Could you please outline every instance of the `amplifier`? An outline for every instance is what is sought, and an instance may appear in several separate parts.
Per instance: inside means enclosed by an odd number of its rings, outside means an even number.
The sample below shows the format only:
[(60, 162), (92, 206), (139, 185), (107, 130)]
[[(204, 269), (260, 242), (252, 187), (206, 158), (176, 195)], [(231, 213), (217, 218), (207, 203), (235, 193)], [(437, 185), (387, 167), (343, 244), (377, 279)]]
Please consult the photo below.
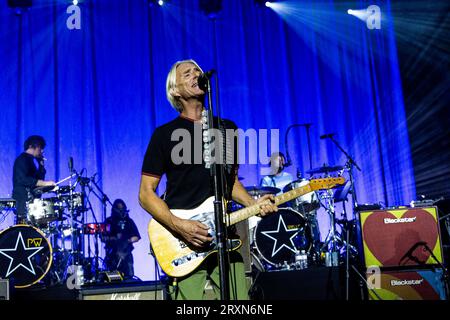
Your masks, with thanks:
[(9, 280), (7, 279), (0, 279), (0, 301), (3, 300), (9, 300), (10, 298), (10, 287)]
[(364, 257), (366, 266), (391, 267), (407, 266), (430, 265), (436, 265), (443, 262), (438, 218), (436, 206), (426, 208), (412, 208), (385, 210), (365, 211), (359, 213), (363, 245)]
[(446, 300), (446, 295), (443, 269), (421, 269), (419, 270), (397, 271), (381, 271), (378, 279), (370, 278), (368, 277), (368, 282), (374, 286), (374, 290), (378, 296), (378, 298), (372, 290), (368, 290), (370, 300), (398, 300)]
[(79, 292), (79, 300), (166, 300), (166, 292), (165, 285), (159, 282), (145, 281), (147, 282), (135, 283), (130, 283), (128, 284), (123, 282), (115, 285), (108, 285), (96, 286), (89, 288), (82, 288)]

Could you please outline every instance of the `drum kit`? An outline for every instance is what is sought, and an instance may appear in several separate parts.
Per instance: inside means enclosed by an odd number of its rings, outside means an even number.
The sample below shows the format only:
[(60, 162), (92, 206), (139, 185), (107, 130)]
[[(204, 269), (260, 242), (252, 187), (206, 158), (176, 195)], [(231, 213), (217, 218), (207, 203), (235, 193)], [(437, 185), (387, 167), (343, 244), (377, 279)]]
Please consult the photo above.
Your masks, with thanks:
[[(16, 288), (25, 288), (40, 282), (48, 286), (65, 283), (71, 275), (74, 266), (81, 266), (84, 273), (82, 281), (76, 281), (80, 283), (94, 281), (99, 274), (99, 236), (109, 232), (110, 228), (105, 223), (85, 223), (87, 212), (91, 210), (89, 200), (83, 187), (82, 192), (75, 192), (76, 184), (67, 186), (41, 187), (34, 189), (32, 193), (33, 197), (26, 203), (27, 213), (26, 221), (22, 221), (0, 232), (0, 278), (9, 278)], [(14, 199), (0, 199), (2, 212), (6, 208), (13, 209), (15, 205)], [(91, 235), (95, 246), (95, 256), (91, 258)], [(89, 256), (85, 257), (85, 247)]]
[[(250, 249), (252, 266), (261, 271), (277, 271), (302, 269), (315, 265), (335, 266), (339, 264), (340, 250), (348, 244), (338, 235), (335, 216), (335, 203), (344, 202), (350, 192), (350, 182), (348, 181), (344, 186), (328, 190), (314, 191), (299, 197), (279, 207), (278, 211), (263, 218), (252, 217), (249, 221), (249, 233)], [(245, 188), (249, 194), (256, 199), (264, 195), (285, 193), (291, 190), (308, 185), (311, 179), (303, 179), (299, 179), (291, 182), (281, 189), (273, 187), (264, 187), (250, 186)], [(342, 176), (347, 169), (347, 166), (323, 166), (306, 171), (313, 179), (319, 175), (327, 177), (334, 175)], [(325, 240), (321, 243), (317, 217), (317, 211), (321, 208), (325, 209), (330, 218), (330, 230)], [(351, 246), (351, 250), (356, 251), (355, 247)], [(232, 206), (232, 210), (240, 209)]]

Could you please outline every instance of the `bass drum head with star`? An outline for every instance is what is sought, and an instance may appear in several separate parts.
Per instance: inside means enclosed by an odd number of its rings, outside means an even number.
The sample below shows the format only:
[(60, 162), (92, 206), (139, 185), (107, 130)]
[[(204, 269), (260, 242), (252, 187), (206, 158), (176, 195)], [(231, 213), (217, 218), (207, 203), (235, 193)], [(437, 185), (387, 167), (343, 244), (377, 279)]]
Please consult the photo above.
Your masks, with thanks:
[(24, 225), (16, 225), (0, 232), (0, 278), (6, 278), (11, 280), (15, 288), (23, 288), (31, 286), (39, 281), (46, 275), (50, 268), (52, 263), (52, 248), (50, 243), (43, 233), (38, 229), (32, 226)]
[(279, 208), (278, 212), (265, 216), (257, 225), (255, 229), (254, 239), (257, 251), (264, 261), (274, 266), (282, 265), (285, 261), (289, 264), (295, 262), (295, 255), (296, 251), (306, 250), (304, 252), (309, 252), (313, 245), (310, 229), (307, 225), (306, 221), (300, 213), (290, 208)]

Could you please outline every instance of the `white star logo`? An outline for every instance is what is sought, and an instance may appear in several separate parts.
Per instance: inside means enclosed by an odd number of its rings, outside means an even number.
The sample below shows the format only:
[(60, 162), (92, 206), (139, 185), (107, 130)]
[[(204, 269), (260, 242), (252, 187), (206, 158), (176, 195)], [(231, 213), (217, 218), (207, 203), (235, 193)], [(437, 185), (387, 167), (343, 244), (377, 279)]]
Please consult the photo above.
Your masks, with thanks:
[[(22, 267), (34, 275), (36, 275), (33, 264), (32, 265), (31, 258), (45, 247), (37, 247), (29, 248), (25, 247), (25, 244), (21, 232), (19, 232), (15, 246), (15, 248), (7, 249), (0, 249), (0, 253), (6, 257), (10, 260), (7, 273), (6, 273), (5, 277), (7, 277), (14, 272), (20, 267)], [(27, 256), (28, 266), (22, 263), (22, 261), (12, 268), (15, 258), (5, 252), (17, 252), (19, 241), (20, 241), (22, 247), (18, 250), (24, 252), (31, 251), (33, 252)], [(19, 255), (21, 254), (16, 254), (17, 257), (18, 255), (21, 261), (25, 259)]]
[[(295, 243), (294, 245), (293, 238), (297, 235), (298, 231), (298, 228), (288, 230), (282, 216), (281, 214), (279, 217), (277, 229), (276, 230), (260, 232), (274, 241), (274, 245), (272, 251), (272, 257), (273, 257), (284, 247), (290, 250), (294, 253), (296, 252)], [(294, 233), (288, 238), (291, 245), (287, 245), (285, 240), (283, 239), (283, 235), (289, 233)], [(274, 237), (269, 234), (275, 234), (277, 235), (281, 233), (282, 237)], [(277, 248), (279, 238), (282, 242), (282, 245), (281, 245)], [(280, 228), (281, 224), (283, 225), (283, 228), (280, 233)]]

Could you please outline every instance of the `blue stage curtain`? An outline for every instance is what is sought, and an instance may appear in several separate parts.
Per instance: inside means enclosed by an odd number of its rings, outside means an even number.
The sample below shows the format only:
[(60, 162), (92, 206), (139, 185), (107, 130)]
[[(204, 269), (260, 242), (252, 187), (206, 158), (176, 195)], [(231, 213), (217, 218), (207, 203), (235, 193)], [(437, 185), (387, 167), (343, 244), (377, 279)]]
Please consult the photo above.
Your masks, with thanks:
[[(6, 1), (0, 1), (0, 145), (2, 149), (0, 161), (0, 197), (10, 196), (12, 188), (12, 169), (14, 160), (21, 151), (24, 140), (28, 135), (39, 134), (46, 138), (47, 178), (57, 180), (69, 176), (67, 161), (72, 155), (76, 170), (86, 169), (89, 177), (95, 173), (101, 187), (111, 200), (123, 198), (143, 237), (134, 250), (136, 275), (144, 279), (154, 279), (153, 260), (148, 256), (149, 244), (146, 231), (150, 216), (137, 204), (142, 161), (150, 136), (155, 128), (177, 116), (165, 98), (165, 78), (172, 64), (178, 60), (193, 58), (206, 70), (213, 68), (219, 72), (221, 116), (234, 120), (241, 129), (279, 129), (281, 151), (285, 151), (284, 136), (287, 128), (293, 123), (312, 123), (311, 132), (312, 165), (344, 165), (346, 157), (328, 140), (320, 140), (319, 135), (326, 133), (336, 133), (335, 139), (354, 157), (363, 171), (354, 172), (359, 203), (382, 202), (388, 205), (407, 204), (416, 197), (393, 30), (388, 26), (378, 30), (368, 30), (364, 22), (336, 11), (334, 1), (324, 1), (321, 6), (340, 19), (349, 19), (345, 25), (337, 26), (334, 32), (347, 37), (327, 37), (321, 29), (280, 17), (272, 10), (256, 7), (251, 0), (223, 0), (223, 10), (214, 23), (199, 10), (197, 1), (172, 1), (165, 7), (149, 7), (146, 0), (121, 1), (115, 0), (80, 1), (81, 15), (81, 30), (69, 30), (66, 26), (68, 1), (34, 1), (33, 8), (19, 16), (7, 6)], [(289, 148), (294, 163), (287, 171), (305, 176), (309, 163), (305, 131), (302, 127), (293, 129), (289, 135)], [(244, 185), (259, 184), (263, 165), (242, 165), (240, 172)], [(91, 193), (97, 220), (102, 219), (101, 205)], [(389, 20), (389, 2), (384, 1), (379, 4)], [(14, 223), (10, 214), (0, 226), (4, 228)], [(368, 7), (368, 2), (355, 2), (355, 6)], [(303, 1), (311, 6), (315, 1)], [(88, 221), (95, 218), (88, 214)]]

